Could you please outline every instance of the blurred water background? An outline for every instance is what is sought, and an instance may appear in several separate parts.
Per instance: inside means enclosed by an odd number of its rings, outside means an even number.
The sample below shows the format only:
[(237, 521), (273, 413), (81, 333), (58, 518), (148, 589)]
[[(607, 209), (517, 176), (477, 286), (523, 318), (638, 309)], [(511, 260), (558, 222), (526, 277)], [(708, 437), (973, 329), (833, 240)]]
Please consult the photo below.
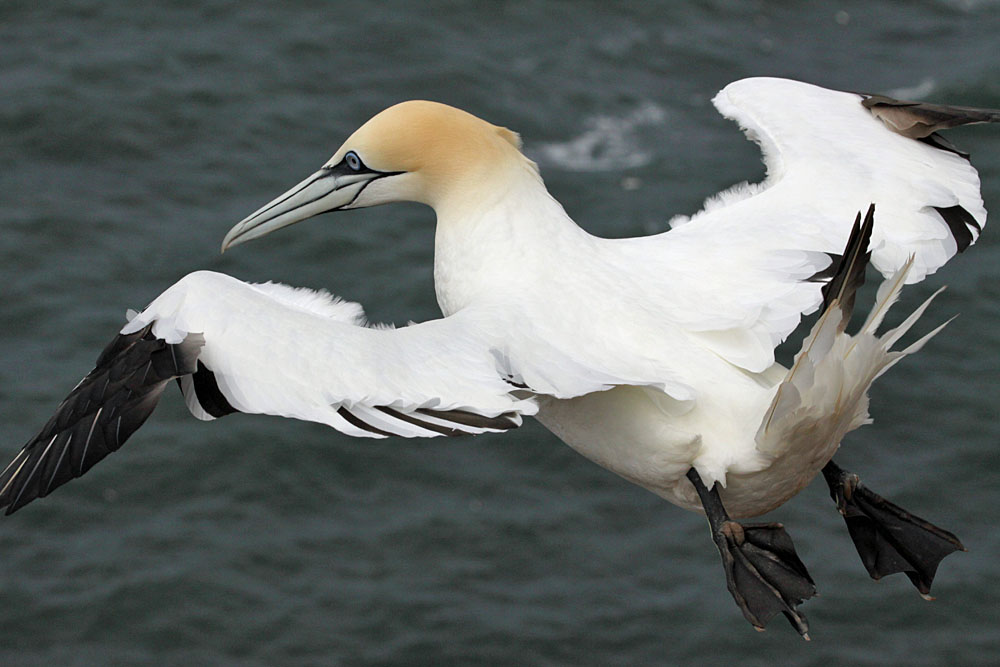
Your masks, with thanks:
[[(929, 604), (899, 575), (871, 583), (820, 481), (771, 516), (786, 523), (823, 596), (805, 604), (814, 640), (806, 644), (779, 618), (760, 636), (743, 620), (728, 594), (706, 524), (579, 457), (534, 422), (512, 434), (444, 441), (353, 440), (319, 425), (240, 415), (205, 425), (190, 418), (172, 388), (151, 420), (126, 446), (87, 475), (0, 523), (0, 664), (12, 665), (720, 664), (989, 664), (999, 652), (1000, 540), (991, 515), (999, 505), (1000, 234), (988, 227), (981, 243), (905, 296), (909, 306), (948, 283), (927, 321), (961, 315), (942, 335), (879, 382), (873, 396), (874, 425), (852, 434), (839, 458), (879, 492), (959, 534), (970, 551), (944, 560)], [(313, 220), (219, 256), (219, 242), (232, 224), (319, 167), (349, 133), (378, 110), (409, 97), (446, 101), (521, 132), (552, 193), (592, 233), (618, 237), (660, 232), (673, 214), (695, 212), (703, 198), (734, 182), (763, 176), (757, 151), (708, 101), (726, 82), (750, 75), (783, 75), (828, 86), (1000, 108), (1000, 3), (990, 0), (890, 2), (326, 2), (252, 3), (218, 0), (142, 3), (3, 0), (0, 11), (0, 450), (5, 461), (42, 425), (123, 322), (126, 307), (140, 307), (186, 272), (207, 267), (248, 279), (324, 288), (364, 304), (372, 320), (402, 323), (438, 316), (432, 288), (433, 213), (415, 204), (376, 208)], [(1000, 211), (1000, 127), (976, 127), (952, 133), (980, 170), (987, 207)]]

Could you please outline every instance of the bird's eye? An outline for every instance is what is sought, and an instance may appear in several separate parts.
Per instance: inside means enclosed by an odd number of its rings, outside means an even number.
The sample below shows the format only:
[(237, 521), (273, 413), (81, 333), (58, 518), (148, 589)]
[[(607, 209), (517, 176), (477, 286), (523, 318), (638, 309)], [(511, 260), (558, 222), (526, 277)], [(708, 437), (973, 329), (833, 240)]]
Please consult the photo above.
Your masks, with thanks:
[(355, 152), (351, 151), (346, 154), (344, 159), (349, 168), (355, 171), (359, 171), (362, 167), (362, 163), (359, 157)]

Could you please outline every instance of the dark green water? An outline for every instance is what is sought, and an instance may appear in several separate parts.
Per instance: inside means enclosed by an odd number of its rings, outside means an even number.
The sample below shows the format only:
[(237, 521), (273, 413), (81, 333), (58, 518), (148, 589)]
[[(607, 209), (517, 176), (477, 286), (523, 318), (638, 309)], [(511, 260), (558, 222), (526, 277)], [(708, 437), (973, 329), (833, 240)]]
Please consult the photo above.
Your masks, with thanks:
[[(910, 306), (941, 284), (950, 285), (927, 321), (962, 314), (941, 336), (878, 383), (872, 399), (876, 424), (851, 435), (840, 458), (880, 492), (956, 532), (971, 551), (948, 558), (940, 569), (933, 603), (923, 602), (900, 574), (875, 584), (867, 578), (821, 481), (773, 514), (788, 527), (823, 596), (805, 604), (815, 640), (805, 645), (779, 617), (764, 635), (755, 634), (731, 602), (705, 523), (583, 460), (534, 423), (504, 437), (419, 442), (353, 440), (313, 424), (241, 415), (205, 425), (190, 418), (174, 391), (127, 446), (78, 481), (0, 523), (0, 663), (5, 665), (646, 664), (989, 664), (999, 652), (1000, 542), (993, 512), (1000, 503), (997, 407), (1000, 340), (1000, 236), (988, 227), (980, 244), (906, 295)], [(363, 303), (372, 319), (402, 323), (436, 317), (431, 275), (433, 220), (429, 210), (415, 206), (386, 207), (320, 218), (219, 256), (219, 241), (232, 224), (321, 165), (353, 128), (390, 103), (416, 97), (446, 101), (521, 132), (554, 194), (585, 228), (611, 237), (650, 234), (725, 185), (763, 174), (755, 150), (708, 102), (725, 82), (750, 75), (784, 75), (838, 88), (892, 92), (967, 105), (1000, 107), (1000, 3), (984, 0), (890, 3), (306, 2), (258, 7), (236, 2), (5, 2), (0, 8), (0, 448), (6, 460), (40, 427), (123, 322), (126, 307), (140, 307), (185, 273), (200, 268), (330, 290)], [(1000, 127), (962, 129), (953, 139), (973, 151), (988, 209), (1000, 210)]]

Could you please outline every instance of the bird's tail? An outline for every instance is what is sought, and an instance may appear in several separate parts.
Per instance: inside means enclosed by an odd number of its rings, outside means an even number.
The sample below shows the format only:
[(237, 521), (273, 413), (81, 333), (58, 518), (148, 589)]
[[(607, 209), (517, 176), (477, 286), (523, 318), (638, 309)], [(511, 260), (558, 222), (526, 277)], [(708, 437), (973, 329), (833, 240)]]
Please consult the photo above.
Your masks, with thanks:
[(756, 437), (757, 447), (762, 453), (784, 461), (790, 470), (802, 470), (801, 488), (830, 460), (846, 433), (869, 422), (867, 391), (875, 379), (904, 357), (916, 352), (949, 322), (942, 324), (903, 350), (892, 350), (893, 345), (913, 326), (939, 291), (930, 297), (898, 326), (879, 335), (877, 331), (889, 309), (897, 300), (912, 264), (912, 258), (879, 287), (874, 306), (857, 334), (849, 335), (845, 331), (851, 316), (856, 292), (862, 283), (870, 252), (866, 252), (875, 212), (873, 205), (863, 220), (858, 216), (839, 269), (824, 291), (824, 310), (796, 356), (794, 364), (780, 385), (762, 421)]

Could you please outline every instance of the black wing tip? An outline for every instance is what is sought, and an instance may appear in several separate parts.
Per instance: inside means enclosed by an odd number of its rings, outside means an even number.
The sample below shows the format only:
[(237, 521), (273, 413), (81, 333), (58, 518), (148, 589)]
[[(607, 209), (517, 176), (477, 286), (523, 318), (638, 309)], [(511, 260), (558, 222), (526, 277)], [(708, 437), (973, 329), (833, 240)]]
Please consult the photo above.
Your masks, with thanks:
[(882, 106), (901, 107), (913, 107), (921, 104), (921, 102), (902, 100), (881, 94), (875, 93), (860, 92), (859, 94), (862, 98), (861, 104), (868, 109), (874, 109)]
[(349, 423), (356, 427), (379, 436), (389, 437), (396, 434), (378, 428), (364, 421), (346, 408), (342, 406), (337, 409), (337, 413)]
[(376, 409), (394, 418), (436, 433), (447, 436), (452, 437), (466, 434), (466, 432), (456, 428), (444, 426), (435, 423), (422, 420), (410, 413), (406, 413), (386, 406), (376, 406)]
[(969, 153), (960, 149), (943, 137), (937, 132), (968, 124), (987, 123), (1000, 123), (1000, 110), (900, 100), (884, 95), (865, 93), (860, 93), (862, 105), (891, 130), (903, 136), (916, 139), (941, 150), (953, 153), (965, 159), (969, 159)]
[[(960, 205), (948, 207), (933, 207), (939, 214), (947, 225), (957, 245), (958, 253), (964, 252), (975, 240), (982, 231), (982, 227), (972, 214)], [(972, 234), (975, 229), (976, 235)]]
[(933, 132), (927, 136), (918, 138), (918, 140), (940, 150), (953, 153), (966, 160), (970, 160), (971, 154), (959, 148), (947, 139), (936, 132)]
[[(464, 410), (438, 410), (427, 408), (418, 408), (412, 411), (405, 411), (386, 406), (372, 406), (378, 411), (394, 420), (422, 429), (428, 433), (453, 437), (464, 435), (474, 435), (484, 432), (503, 432), (520, 426), (518, 414), (514, 412), (505, 413), (492, 417)], [(404, 428), (398, 433), (380, 427), (370, 423), (344, 406), (340, 406), (337, 411), (340, 416), (355, 427), (381, 437), (401, 436), (411, 430)]]
[(503, 413), (494, 417), (490, 417), (463, 410), (435, 410), (420, 408), (417, 412), (465, 426), (496, 431), (505, 431), (517, 428), (519, 424), (516, 417), (516, 413)]
[(240, 411), (232, 406), (220, 389), (214, 373), (199, 360), (196, 364), (196, 371), (191, 375), (193, 388), (197, 402), (207, 414), (214, 418), (218, 418)]
[(816, 272), (806, 279), (807, 282), (825, 283), (830, 281), (836, 274), (843, 259), (843, 255), (838, 253), (824, 252), (830, 259), (830, 263), (826, 268)]
[(152, 335), (151, 325), (133, 334), (118, 334), (99, 356), (96, 367), (72, 390), (43, 429), (25, 445), (0, 476), (0, 505), (8, 516), (35, 499), (45, 496), (66, 482), (85, 473), (94, 465), (121, 446), (145, 421), (155, 408), (166, 384), (173, 378), (193, 373), (202, 341), (199, 337), (191, 337), (178, 344), (170, 344)]

